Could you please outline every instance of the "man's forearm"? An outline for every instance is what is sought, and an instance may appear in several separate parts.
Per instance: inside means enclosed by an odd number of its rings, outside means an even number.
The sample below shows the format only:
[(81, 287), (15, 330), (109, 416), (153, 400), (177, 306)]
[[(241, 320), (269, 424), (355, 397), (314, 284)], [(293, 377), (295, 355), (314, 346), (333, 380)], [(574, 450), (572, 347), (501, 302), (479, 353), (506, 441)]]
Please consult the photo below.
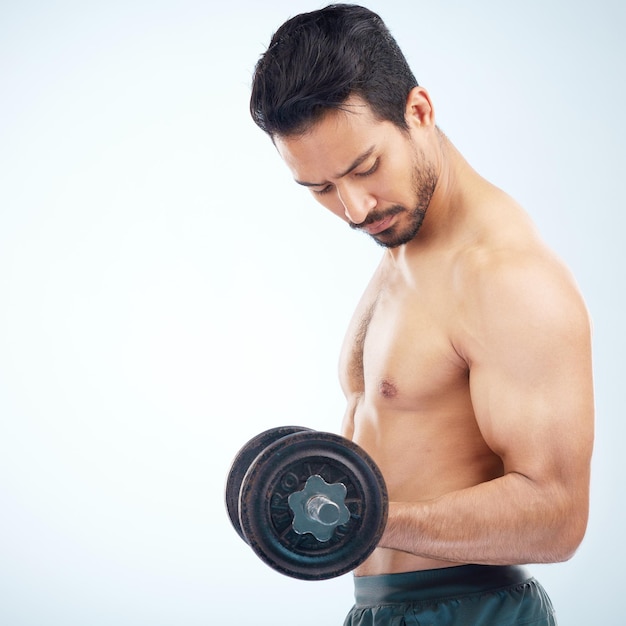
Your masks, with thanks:
[(559, 562), (570, 558), (582, 540), (587, 522), (587, 503), (574, 502), (563, 487), (543, 488), (521, 474), (510, 473), (502, 477), (476, 486), (451, 493), (430, 501), (413, 503), (390, 502), (388, 525), (378, 546), (411, 553), (430, 558), (462, 563), (487, 564), (511, 564)]

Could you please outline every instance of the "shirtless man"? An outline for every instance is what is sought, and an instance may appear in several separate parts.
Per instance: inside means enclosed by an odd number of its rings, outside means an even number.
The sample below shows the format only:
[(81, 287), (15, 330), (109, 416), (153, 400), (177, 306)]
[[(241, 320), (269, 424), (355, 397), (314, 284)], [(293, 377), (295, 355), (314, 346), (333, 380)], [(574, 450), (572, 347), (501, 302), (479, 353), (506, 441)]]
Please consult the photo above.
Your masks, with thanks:
[(476, 173), (435, 124), (434, 108), (428, 92), (418, 84), (380, 18), (363, 7), (338, 5), (292, 18), (280, 28), (256, 67), (251, 102), (252, 117), (269, 135), (295, 178), (327, 209), (386, 248), (383, 257), (356, 310), (341, 353), (340, 378), (348, 403), (341, 433), (361, 445), (377, 462), (386, 480), (390, 497), (389, 520), (377, 550), (355, 571), (356, 603), (345, 624), (463, 624), (555, 624), (552, 606), (544, 590), (520, 565), (568, 560), (580, 544), (586, 529), (593, 430), (593, 399), (589, 319), (582, 299), (568, 271), (543, 242), (518, 203)]

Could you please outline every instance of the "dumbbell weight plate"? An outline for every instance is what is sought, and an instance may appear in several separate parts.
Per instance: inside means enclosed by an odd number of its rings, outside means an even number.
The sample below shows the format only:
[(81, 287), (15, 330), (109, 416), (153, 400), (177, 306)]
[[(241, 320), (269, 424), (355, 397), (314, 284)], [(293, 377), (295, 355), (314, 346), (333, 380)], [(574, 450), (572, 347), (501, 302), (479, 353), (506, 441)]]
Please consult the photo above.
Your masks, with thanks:
[(242, 447), (236, 455), (232, 463), (227, 477), (225, 493), (226, 506), (230, 521), (241, 538), (245, 540), (240, 524), (239, 513), (239, 497), (242, 481), (249, 467), (254, 460), (266, 447), (285, 436), (304, 431), (310, 431), (311, 429), (298, 426), (282, 426), (267, 430), (255, 436)]
[[(383, 532), (387, 516), (387, 493), (383, 477), (373, 460), (356, 444), (336, 434), (308, 431), (285, 436), (265, 448), (251, 464), (241, 484), (239, 510), (241, 527), (246, 540), (258, 556), (271, 567), (288, 576), (305, 580), (320, 580), (339, 576), (354, 569), (368, 557), (375, 548)], [(346, 488), (345, 504), (350, 512), (349, 521), (336, 527), (330, 540), (319, 541), (310, 533), (299, 534), (292, 528), (293, 513), (287, 501), (291, 494), (302, 491), (311, 476), (319, 476), (329, 485), (342, 483)]]

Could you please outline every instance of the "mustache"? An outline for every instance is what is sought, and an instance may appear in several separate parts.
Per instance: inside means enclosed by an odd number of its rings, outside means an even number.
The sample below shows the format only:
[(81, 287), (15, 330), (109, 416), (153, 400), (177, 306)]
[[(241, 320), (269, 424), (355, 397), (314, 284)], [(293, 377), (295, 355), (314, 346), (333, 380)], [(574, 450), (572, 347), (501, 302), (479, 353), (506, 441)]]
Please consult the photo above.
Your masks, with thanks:
[(350, 221), (349, 226), (353, 229), (357, 230), (396, 215), (405, 211), (405, 208), (399, 205), (397, 205), (381, 211), (375, 210), (369, 213), (366, 219), (362, 222), (357, 224)]

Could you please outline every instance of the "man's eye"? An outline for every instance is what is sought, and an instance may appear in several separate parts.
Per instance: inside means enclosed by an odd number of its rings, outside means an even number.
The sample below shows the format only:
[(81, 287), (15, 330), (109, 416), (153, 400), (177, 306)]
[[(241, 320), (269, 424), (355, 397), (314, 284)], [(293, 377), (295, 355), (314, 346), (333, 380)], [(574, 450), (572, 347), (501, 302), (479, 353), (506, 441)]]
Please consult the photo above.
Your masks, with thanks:
[(315, 190), (314, 193), (318, 195), (323, 195), (328, 193), (332, 190), (333, 186), (334, 185), (327, 185), (327, 186), (319, 190)]
[(371, 175), (377, 171), (379, 164), (379, 160), (377, 159), (371, 168), (365, 172), (355, 174), (358, 176), (361, 177), (366, 177)]

